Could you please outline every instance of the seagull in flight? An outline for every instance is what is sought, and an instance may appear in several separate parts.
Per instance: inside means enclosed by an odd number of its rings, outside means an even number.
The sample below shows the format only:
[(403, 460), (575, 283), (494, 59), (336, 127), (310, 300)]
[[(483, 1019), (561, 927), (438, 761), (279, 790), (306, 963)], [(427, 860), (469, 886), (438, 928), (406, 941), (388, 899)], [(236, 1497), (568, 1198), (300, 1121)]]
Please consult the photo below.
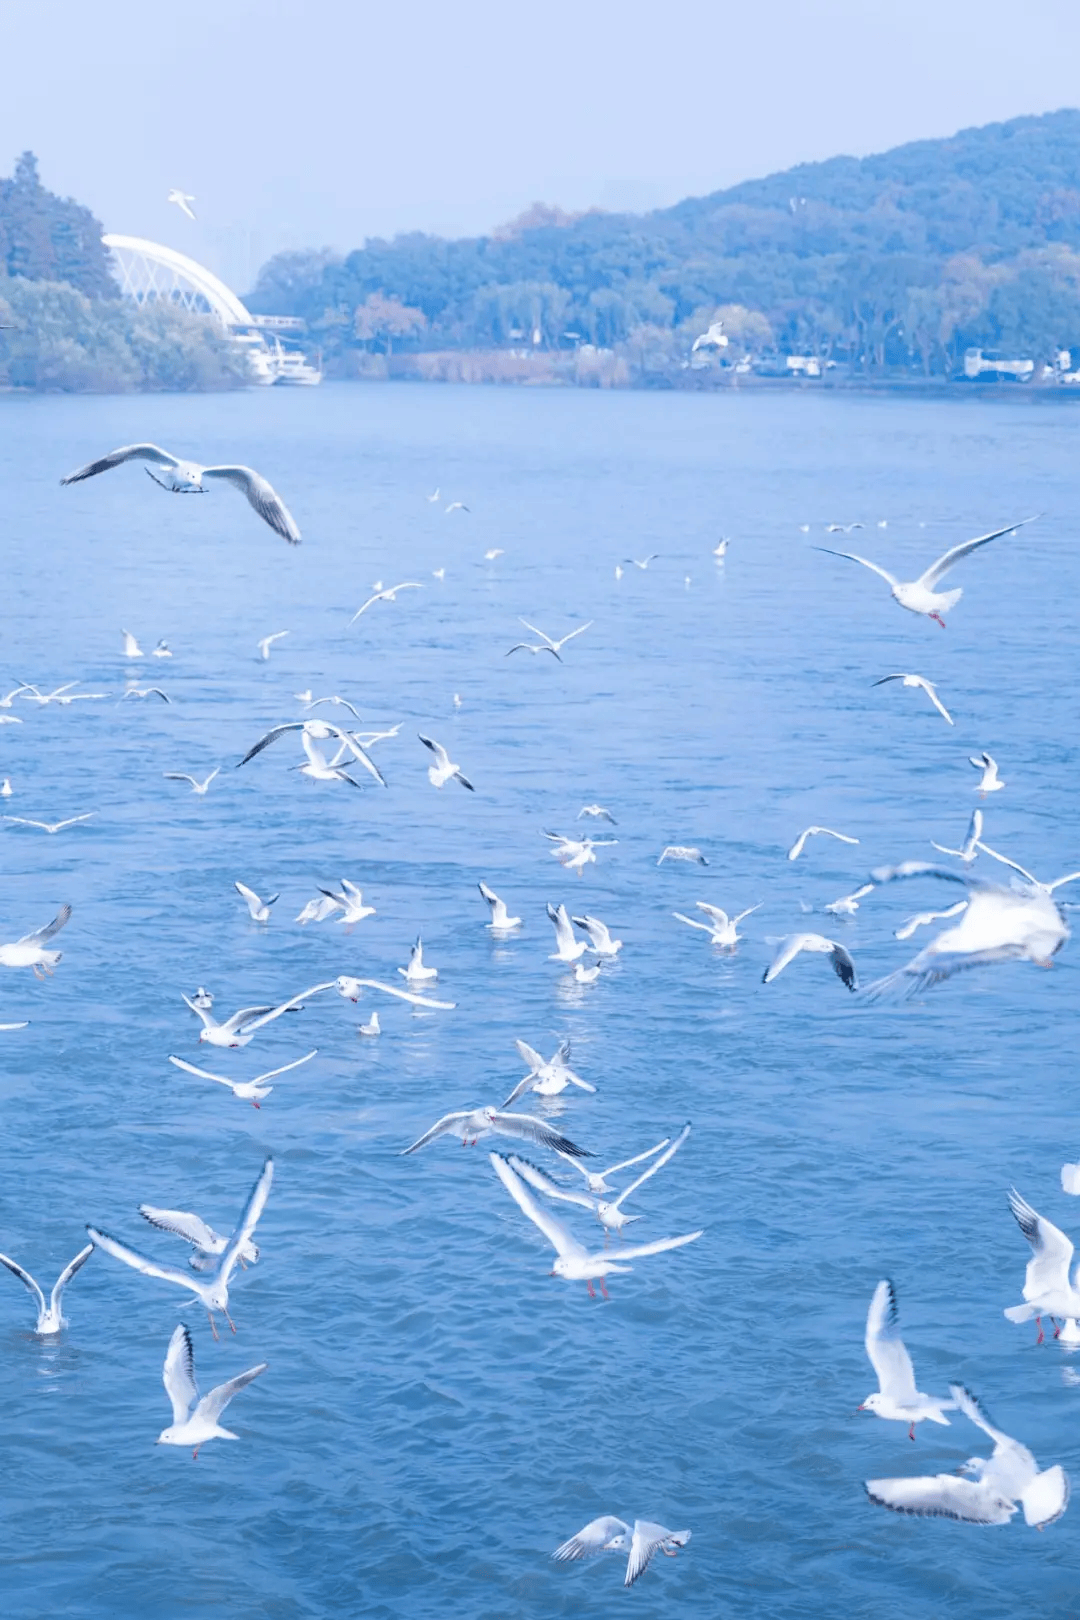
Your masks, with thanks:
[(455, 501), (450, 503), (446, 506), (444, 515), (448, 515), (456, 511), (470, 512), (470, 508), (464, 503), (460, 501)]
[(281, 897), (278, 893), (270, 896), (264, 901), (251, 889), (239, 881), (235, 881), (234, 887), (246, 903), (252, 921), (259, 923), (269, 922), (271, 906)]
[(199, 1078), (214, 1081), (229, 1087), (238, 1099), (250, 1101), (256, 1109), (260, 1108), (261, 1100), (274, 1089), (263, 1082), (295, 1069), (318, 1054), (315, 1048), (303, 1057), (283, 1066), (259, 1075), (249, 1081), (235, 1082), (223, 1076), (199, 1068), (178, 1057), (170, 1055), (168, 1060), (176, 1067)]
[(494, 1152), (488, 1155), (493, 1168), (506, 1189), (522, 1211), (538, 1228), (557, 1252), (550, 1275), (569, 1281), (586, 1281), (590, 1296), (596, 1298), (592, 1283), (598, 1280), (603, 1297), (608, 1298), (605, 1282), (606, 1275), (629, 1272), (632, 1268), (619, 1262), (663, 1253), (696, 1240), (703, 1235), (703, 1229), (676, 1237), (660, 1239), (643, 1245), (616, 1244), (610, 1248), (591, 1254), (552, 1212), (538, 1203), (524, 1181), (500, 1154)]
[(585, 865), (596, 862), (595, 848), (616, 845), (618, 840), (611, 839), (570, 839), (565, 836), (544, 831), (544, 836), (558, 846), (550, 852), (568, 870), (576, 870), (582, 876)]
[(167, 704), (171, 704), (172, 701), (162, 689), (155, 687), (141, 688), (130, 686), (125, 689), (118, 703), (130, 698), (145, 699), (154, 694)]
[(912, 674), (894, 673), (874, 682), (874, 687), (894, 681), (901, 681), (904, 687), (923, 690), (929, 698), (931, 702), (948, 724), (955, 725), (952, 717), (940, 700), (935, 685), (920, 675)]
[(665, 1138), (653, 1147), (628, 1159), (611, 1166), (600, 1172), (591, 1171), (577, 1160), (560, 1154), (569, 1163), (579, 1170), (585, 1178), (589, 1192), (597, 1199), (614, 1190), (606, 1178), (646, 1160), (659, 1153), (669, 1145), (671, 1138)]
[(28, 818), (23, 818), (4, 814), (2, 819), (11, 823), (25, 826), (40, 830), (49, 835), (54, 835), (67, 828), (93, 818), (98, 812), (90, 812), (53, 823), (49, 823)]
[(285, 630), (268, 635), (260, 639), (257, 644), (260, 661), (268, 661), (270, 657), (270, 650), (273, 644), (288, 635), (289, 631)]
[(94, 1246), (142, 1274), (175, 1284), (189, 1290), (202, 1302), (208, 1313), (214, 1337), (218, 1337), (214, 1313), (221, 1311), (235, 1334), (235, 1327), (228, 1312), (228, 1284), (237, 1262), (250, 1241), (268, 1198), (273, 1176), (273, 1160), (267, 1158), (249, 1196), (238, 1224), (220, 1258), (217, 1268), (201, 1277), (193, 1272), (157, 1263), (92, 1225), (87, 1225), (87, 1232)]
[(481, 1136), (496, 1134), (528, 1141), (552, 1149), (572, 1158), (591, 1156), (544, 1121), (533, 1116), (500, 1111), (490, 1106), (450, 1113), (444, 1116), (411, 1145), (402, 1151), (402, 1156), (411, 1154), (437, 1138), (448, 1134), (460, 1136), (463, 1147), (470, 1142), (474, 1147)]
[(428, 778), (433, 786), (440, 789), (450, 780), (455, 780), (464, 788), (470, 791), (475, 791), (473, 785), (463, 774), (459, 766), (451, 761), (445, 748), (439, 743), (419, 733), (419, 739), (435, 756), (434, 764), (428, 767)]
[(295, 521), (269, 482), (251, 468), (236, 463), (205, 467), (179, 458), (152, 444), (144, 443), (122, 447), (66, 475), (60, 482), (66, 486), (102, 473), (132, 460), (148, 462), (161, 469), (161, 477), (146, 467), (147, 474), (162, 487), (173, 493), (203, 493), (205, 479), (220, 479), (229, 482), (242, 493), (260, 518), (291, 544), (299, 544), (301, 536)]
[[(1068, 874), (1048, 883), (1043, 883), (1016, 862), (985, 845), (980, 838), (978, 850), (1014, 870), (1034, 892), (1052, 894), (1057, 888), (1080, 879), (1080, 871)], [(976, 810), (974, 814), (981, 817), (981, 812)]]
[(687, 1123), (679, 1134), (658, 1156), (654, 1156), (637, 1178), (611, 1200), (600, 1199), (596, 1207), (596, 1213), (606, 1232), (619, 1233), (626, 1224), (642, 1217), (625, 1215), (621, 1208), (622, 1203), (671, 1159), (688, 1138), (692, 1127)]
[(613, 825), (617, 824), (616, 820), (609, 810), (596, 802), (582, 807), (575, 819), (581, 819), (585, 817), (607, 821)]
[(824, 906), (825, 912), (836, 915), (852, 916), (859, 908), (860, 902), (874, 890), (875, 885), (871, 882), (861, 886), (851, 894), (840, 898)]
[(589, 949), (598, 957), (613, 958), (617, 956), (623, 945), (622, 940), (613, 940), (608, 926), (597, 918), (586, 914), (582, 916), (573, 916), (572, 920), (574, 925), (586, 933), (590, 941)]
[(632, 558), (623, 559), (624, 564), (631, 564), (640, 570), (646, 571), (651, 563), (659, 558), (660, 554), (651, 554), (640, 560)]
[(65, 1266), (53, 1288), (47, 1304), (41, 1288), (34, 1278), (19, 1264), (5, 1255), (0, 1254), (0, 1263), (22, 1282), (34, 1299), (37, 1307), (37, 1319), (34, 1331), (39, 1335), (56, 1335), (67, 1324), (61, 1310), (62, 1295), (67, 1285), (93, 1253), (93, 1244), (85, 1247)]
[(826, 954), (830, 957), (834, 971), (848, 990), (855, 991), (858, 987), (855, 964), (850, 954), (842, 944), (815, 933), (790, 934), (779, 941), (780, 948), (763, 977), (763, 983), (771, 983), (796, 956), (803, 952)]
[(405, 589), (418, 588), (423, 588), (421, 582), (406, 581), (394, 587), (377, 589), (373, 595), (358, 609), (349, 622), (352, 623), (378, 601), (396, 601), (397, 593)]
[(492, 548), (484, 553), (484, 560), (490, 562), (496, 560), (505, 553), (504, 548)]
[(653, 1521), (635, 1520), (632, 1531), (629, 1524), (613, 1515), (606, 1515), (592, 1521), (556, 1549), (552, 1555), (553, 1560), (562, 1562), (579, 1560), (606, 1551), (629, 1551), (624, 1587), (631, 1587), (648, 1567), (657, 1552), (669, 1557), (676, 1557), (678, 1550), (686, 1546), (691, 1538), (691, 1530), (669, 1530)]
[(890, 1510), (916, 1516), (949, 1518), (963, 1522), (984, 1525), (1008, 1523), (1021, 1506), (1028, 1525), (1040, 1530), (1063, 1516), (1069, 1499), (1069, 1478), (1059, 1464), (1041, 1471), (1029, 1448), (996, 1429), (975, 1397), (963, 1385), (955, 1384), (949, 1387), (955, 1406), (995, 1442), (990, 1459), (971, 1458), (956, 1472), (916, 1478), (877, 1479), (864, 1482), (869, 1500)]
[(341, 975), (337, 979), (314, 986), (286, 1005), (290, 1010), (318, 993), (334, 989), (345, 999), (357, 1004), (364, 989), (373, 989), (414, 1005), (437, 1010), (454, 1010), (456, 1003), (432, 998), (372, 979)]
[(985, 751), (979, 755), (969, 757), (969, 763), (982, 773), (980, 782), (975, 790), (983, 797), (990, 793), (1002, 790), (1006, 784), (999, 778), (997, 762)]
[(185, 773), (163, 773), (163, 779), (184, 781), (189, 783), (194, 793), (201, 796), (206, 794), (210, 784), (220, 772), (220, 767), (216, 767), (207, 777), (201, 781), (192, 776)]
[(1014, 1188), (1009, 1191), (1009, 1205), (1021, 1231), (1033, 1249), (1033, 1255), (1027, 1266), (1023, 1291), (1025, 1304), (1008, 1308), (1003, 1312), (1010, 1322), (1019, 1323), (1034, 1319), (1038, 1330), (1037, 1344), (1043, 1342), (1042, 1316), (1048, 1316), (1054, 1328), (1054, 1337), (1061, 1335), (1055, 1319), (1080, 1318), (1080, 1265), (1073, 1269), (1074, 1245), (1063, 1232), (1035, 1211)]
[(596, 1087), (579, 1077), (569, 1066), (571, 1048), (569, 1040), (562, 1042), (551, 1060), (547, 1061), (524, 1041), (516, 1040), (515, 1044), (521, 1057), (529, 1066), (529, 1071), (515, 1087), (503, 1105), (506, 1109), (528, 1091), (543, 1096), (560, 1095), (570, 1084), (589, 1093), (595, 1093)]
[[(299, 1008), (307, 996), (315, 994), (313, 989), (276, 1006), (258, 1006), (241, 1009), (228, 1019), (220, 1022), (214, 1019), (207, 1009), (199, 1007), (184, 994), (182, 998), (191, 1010), (197, 1013), (203, 1025), (199, 1035), (199, 1042), (225, 1048), (236, 1048), (248, 1045), (258, 1030), (284, 1013)], [(327, 988), (319, 985), (316, 989)]]
[(0, 945), (0, 966), (12, 968), (31, 967), (36, 977), (41, 979), (52, 974), (63, 953), (57, 950), (48, 950), (43, 947), (68, 923), (72, 914), (71, 904), (65, 904), (50, 923), (22, 937), (18, 941)]
[[(197, 1215), (191, 1212), (165, 1209), (143, 1203), (138, 1206), (138, 1211), (151, 1226), (181, 1238), (193, 1247), (188, 1263), (192, 1270), (206, 1271), (215, 1269), (215, 1258), (224, 1253), (229, 1243), (229, 1238), (218, 1233)], [(238, 1262), (245, 1270), (248, 1264), (255, 1264), (259, 1258), (259, 1247), (249, 1240), (241, 1249)]]
[(190, 205), (196, 200), (195, 195), (187, 194), (177, 188), (169, 189), (166, 203), (175, 205), (188, 217), (192, 220), (196, 220), (196, 216)]
[(860, 839), (837, 832), (829, 828), (815, 825), (807, 828), (802, 832), (787, 853), (787, 859), (794, 862), (802, 853), (807, 840), (813, 836), (826, 835), (850, 845), (859, 845)]
[(969, 865), (977, 859), (981, 846), (980, 842), (983, 830), (984, 819), (982, 810), (976, 807), (971, 817), (963, 845), (958, 850), (942, 846), (931, 839), (932, 847), (945, 854), (960, 859), (965, 865)]
[(340, 767), (330, 765), (317, 749), (313, 753), (310, 745), (314, 741), (335, 740), (339, 746), (339, 754), (344, 750), (366, 769), (381, 786), (387, 786), (385, 778), (353, 735), (325, 720), (314, 719), (281, 724), (273, 728), (255, 743), (238, 763), (237, 768), (246, 764), (281, 737), (292, 732), (300, 732), (308, 763), (298, 768), (302, 773), (329, 780), (334, 774), (357, 785)]
[[(376, 914), (376, 908), (363, 904), (362, 890), (348, 879), (340, 879), (341, 889), (337, 894), (328, 889), (321, 889), (320, 893), (337, 909), (341, 910), (342, 916), (336, 920), (345, 926), (348, 930), (367, 917)], [(324, 920), (320, 917), (312, 920)]]
[(855, 554), (834, 552), (826, 548), (816, 548), (828, 554), (855, 561), (876, 573), (888, 583), (894, 600), (904, 609), (931, 619), (945, 629), (944, 614), (954, 607), (962, 595), (961, 588), (939, 593), (936, 588), (944, 576), (960, 561), (988, 543), (1015, 532), (1035, 518), (1029, 518), (954, 546), (935, 562), (915, 581), (902, 582), (875, 563)]
[(826, 526), (826, 533), (850, 533), (854, 531), (863, 529), (864, 525), (860, 522), (856, 521), (848, 524), (831, 523)]
[(742, 936), (737, 933), (738, 924), (762, 906), (762, 901), (731, 918), (722, 908), (706, 902), (696, 902), (696, 908), (704, 912), (711, 920), (707, 924), (679, 913), (673, 913), (674, 917), (691, 927), (709, 933), (712, 945), (733, 951)]
[(919, 913), (906, 920), (893, 934), (899, 940), (910, 938), (919, 927), (927, 926), (938, 920), (944, 920), (963, 912), (966, 908), (969, 902), (965, 899), (942, 911), (930, 911)]
[(478, 884), (479, 891), (490, 909), (491, 920), (486, 926), (493, 932), (498, 933), (510, 931), (521, 927), (521, 917), (511, 917), (504, 901), (481, 880)]
[(1042, 891), (1008, 889), (968, 872), (917, 861), (905, 861), (898, 866), (877, 868), (870, 874), (876, 884), (927, 876), (965, 886), (969, 899), (957, 925), (935, 936), (908, 964), (866, 988), (866, 994), (873, 999), (905, 983), (911, 996), (967, 969), (1014, 960), (1028, 960), (1047, 967), (1070, 933), (1052, 896)]
[(135, 636), (127, 630), (122, 630), (121, 633), (123, 638), (124, 656), (130, 659), (141, 659), (145, 656)]
[(261, 1363), (215, 1387), (200, 1399), (195, 1381), (193, 1348), (189, 1329), (181, 1323), (174, 1331), (169, 1344), (163, 1368), (163, 1383), (172, 1408), (173, 1422), (159, 1434), (157, 1444), (193, 1447), (193, 1460), (197, 1460), (200, 1448), (213, 1438), (239, 1439), (237, 1435), (220, 1424), (221, 1415), (236, 1394), (267, 1370), (268, 1363)]
[(692, 846), (666, 846), (657, 861), (657, 867), (667, 860), (678, 860), (705, 866), (709, 864), (707, 860), (699, 848)]
[(541, 638), (541, 642), (538, 646), (523, 642), (509, 649), (507, 656), (518, 650), (525, 650), (535, 654), (546, 651), (551, 653), (561, 662), (561, 650), (570, 641), (592, 626), (595, 621), (589, 621), (557, 640), (521, 617), (520, 622), (531, 632)]
[(908, 1424), (908, 1439), (915, 1440), (915, 1425), (925, 1419), (949, 1427), (949, 1419), (942, 1414), (955, 1408), (955, 1401), (936, 1398), (917, 1392), (912, 1360), (900, 1336), (898, 1307), (893, 1283), (887, 1279), (878, 1283), (870, 1304), (866, 1324), (865, 1347), (878, 1380), (879, 1389), (867, 1397), (857, 1410), (870, 1412), (884, 1419)]

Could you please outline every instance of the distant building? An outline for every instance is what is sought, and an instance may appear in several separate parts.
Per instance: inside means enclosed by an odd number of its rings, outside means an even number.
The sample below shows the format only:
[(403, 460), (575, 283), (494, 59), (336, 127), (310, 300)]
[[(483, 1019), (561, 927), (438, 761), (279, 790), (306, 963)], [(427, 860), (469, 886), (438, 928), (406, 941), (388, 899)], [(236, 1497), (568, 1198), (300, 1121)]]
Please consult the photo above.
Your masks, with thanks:
[(996, 353), (970, 347), (964, 355), (964, 376), (970, 380), (975, 380), (985, 376), (992, 378), (1011, 378), (1023, 382), (1031, 380), (1035, 370), (1035, 362), (1031, 359), (1007, 359)]

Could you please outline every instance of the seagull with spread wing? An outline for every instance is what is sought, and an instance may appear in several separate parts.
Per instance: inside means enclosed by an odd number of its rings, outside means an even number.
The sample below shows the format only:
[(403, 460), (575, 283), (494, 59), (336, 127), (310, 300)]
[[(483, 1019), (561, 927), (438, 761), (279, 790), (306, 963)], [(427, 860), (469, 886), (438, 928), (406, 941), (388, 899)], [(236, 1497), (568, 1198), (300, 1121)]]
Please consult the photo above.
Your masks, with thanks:
[(153, 480), (166, 490), (176, 493), (205, 493), (205, 479), (225, 480), (241, 492), (260, 518), (291, 544), (299, 544), (301, 536), (295, 521), (269, 482), (251, 468), (236, 463), (205, 467), (179, 458), (153, 444), (143, 443), (119, 448), (65, 476), (60, 482), (66, 486), (92, 477), (130, 461), (148, 462), (160, 469), (160, 477), (148, 467), (144, 469)]
[(953, 719), (939, 698), (935, 685), (925, 678), (916, 674), (894, 673), (880, 679), (872, 684), (878, 686), (894, 681), (900, 681), (904, 687), (924, 691), (931, 702), (948, 724), (955, 725)]
[(900, 1335), (898, 1309), (895, 1288), (890, 1280), (884, 1279), (877, 1285), (868, 1310), (865, 1337), (866, 1351), (878, 1379), (879, 1389), (866, 1397), (858, 1410), (868, 1411), (881, 1418), (908, 1424), (908, 1439), (915, 1440), (915, 1424), (926, 1419), (948, 1427), (950, 1421), (942, 1413), (955, 1408), (955, 1402), (925, 1395), (917, 1390), (912, 1361)]
[(180, 1323), (172, 1335), (163, 1367), (163, 1383), (172, 1407), (173, 1421), (159, 1436), (157, 1444), (193, 1447), (193, 1460), (197, 1458), (200, 1447), (213, 1438), (239, 1439), (236, 1434), (221, 1426), (219, 1420), (224, 1410), (236, 1394), (267, 1370), (268, 1363), (261, 1363), (219, 1385), (200, 1399), (195, 1381), (193, 1348), (189, 1329)]
[(34, 1299), (37, 1309), (37, 1319), (34, 1331), (39, 1335), (55, 1335), (67, 1324), (61, 1312), (62, 1295), (67, 1285), (93, 1253), (93, 1244), (85, 1247), (65, 1266), (53, 1288), (47, 1303), (41, 1288), (34, 1278), (20, 1264), (0, 1253), (0, 1263), (23, 1283)]

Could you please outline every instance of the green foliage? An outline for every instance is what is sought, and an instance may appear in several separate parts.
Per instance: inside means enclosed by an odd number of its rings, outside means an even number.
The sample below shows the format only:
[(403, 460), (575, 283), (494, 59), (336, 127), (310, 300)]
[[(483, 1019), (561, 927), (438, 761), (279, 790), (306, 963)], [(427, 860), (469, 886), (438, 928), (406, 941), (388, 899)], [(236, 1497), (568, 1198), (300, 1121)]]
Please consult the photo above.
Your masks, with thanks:
[(0, 281), (0, 324), (10, 329), (0, 331), (0, 379), (15, 387), (60, 391), (197, 390), (244, 386), (250, 379), (244, 357), (216, 323), (166, 303), (138, 306), (127, 300), (92, 300), (68, 284), (15, 278)]
[(109, 255), (102, 243), (102, 227), (89, 210), (69, 199), (62, 199), (41, 186), (35, 155), (25, 151), (18, 160), (12, 179), (0, 179), (0, 273), (35, 280), (63, 282), (94, 298), (116, 299), (118, 290), (109, 268)]
[(947, 140), (917, 142), (864, 160), (842, 157), (799, 167), (644, 216), (562, 213), (539, 206), (491, 237), (451, 241), (419, 234), (372, 241), (340, 260), (325, 254), (284, 254), (265, 265), (249, 301), (259, 310), (333, 324), (346, 347), (355, 313), (374, 294), (422, 310), (428, 325), (411, 333), (406, 346), (432, 348), (500, 346), (539, 328), (544, 349), (570, 344), (569, 331), (599, 347), (630, 346), (656, 355), (667, 330), (671, 355), (687, 353), (694, 321), (721, 305), (739, 305), (758, 320), (756, 343), (770, 330), (778, 349), (840, 357), (867, 373), (894, 366), (947, 373), (958, 368), (965, 346), (1016, 349), (1039, 360), (1059, 346), (1080, 348), (1080, 111), (1070, 110), (964, 131)]

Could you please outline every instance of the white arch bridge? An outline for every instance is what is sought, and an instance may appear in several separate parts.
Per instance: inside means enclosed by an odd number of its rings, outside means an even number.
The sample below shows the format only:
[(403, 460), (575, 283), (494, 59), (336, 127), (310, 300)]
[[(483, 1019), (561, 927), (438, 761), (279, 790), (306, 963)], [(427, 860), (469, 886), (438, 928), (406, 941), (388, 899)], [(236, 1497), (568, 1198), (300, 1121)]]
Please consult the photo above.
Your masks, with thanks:
[(306, 323), (295, 317), (253, 316), (232, 290), (210, 270), (176, 250), (144, 239), (109, 233), (102, 238), (112, 257), (113, 267), (122, 295), (142, 304), (164, 300), (194, 313), (212, 316), (248, 354), (254, 380), (262, 384), (321, 382), (321, 371), (309, 364), (300, 349), (285, 349), (278, 333), (303, 333)]

